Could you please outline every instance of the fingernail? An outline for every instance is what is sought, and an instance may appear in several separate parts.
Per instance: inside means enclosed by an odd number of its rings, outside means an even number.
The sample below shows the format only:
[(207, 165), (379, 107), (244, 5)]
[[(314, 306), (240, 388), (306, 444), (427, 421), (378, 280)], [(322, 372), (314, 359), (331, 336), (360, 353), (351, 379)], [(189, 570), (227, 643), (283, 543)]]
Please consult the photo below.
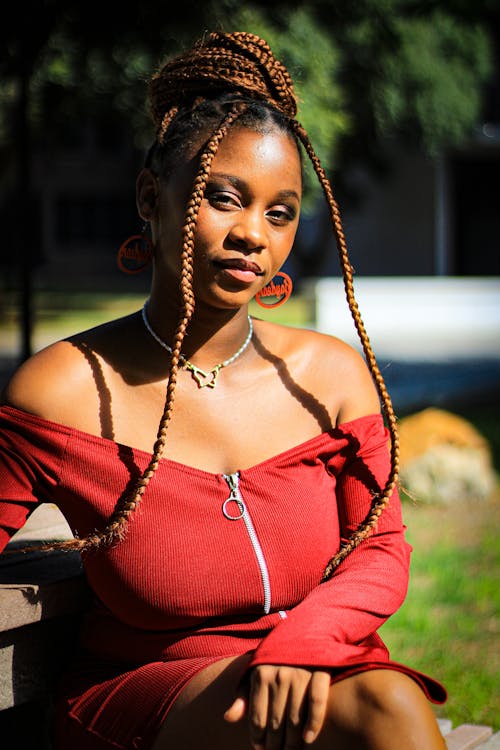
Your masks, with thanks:
[(313, 731), (309, 730), (305, 733), (303, 740), (304, 739), (305, 744), (310, 744), (314, 741), (315, 737), (315, 733)]

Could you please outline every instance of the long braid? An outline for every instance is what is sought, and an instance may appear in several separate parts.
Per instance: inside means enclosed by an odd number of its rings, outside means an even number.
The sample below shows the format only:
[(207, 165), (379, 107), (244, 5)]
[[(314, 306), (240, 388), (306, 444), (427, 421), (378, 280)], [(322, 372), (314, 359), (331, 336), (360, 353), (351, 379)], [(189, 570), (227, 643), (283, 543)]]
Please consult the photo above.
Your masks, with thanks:
[(118, 504), (104, 529), (91, 533), (85, 537), (37, 545), (37, 549), (44, 551), (65, 550), (88, 551), (112, 544), (123, 539), (131, 516), (135, 511), (140, 503), (147, 487), (157, 469), (165, 448), (168, 428), (172, 415), (183, 341), (195, 307), (195, 301), (192, 284), (193, 276), (193, 260), (196, 224), (213, 160), (219, 145), (231, 124), (239, 117), (246, 108), (243, 103), (237, 103), (224, 118), (218, 129), (209, 140), (200, 158), (200, 164), (187, 205), (182, 235), (181, 272), (180, 284), (181, 300), (181, 312), (173, 341), (164, 408), (150, 460), (130, 495), (126, 495)]
[(182, 312), (173, 339), (170, 370), (168, 379), (166, 401), (153, 450), (153, 455), (137, 486), (136, 493), (136, 500), (140, 500), (149, 482), (156, 471), (166, 444), (166, 433), (172, 415), (174, 398), (181, 355), (182, 346), (189, 322), (194, 312), (195, 302), (192, 284), (193, 276), (193, 261), (196, 223), (210, 172), (212, 162), (217, 152), (218, 146), (231, 125), (243, 111), (244, 107), (240, 105), (235, 107), (225, 117), (218, 130), (213, 134), (200, 158), (200, 165), (186, 209), (181, 258), (181, 275), (180, 284)]
[(171, 360), (166, 392), (166, 399), (150, 461), (137, 484), (134, 497), (126, 506), (114, 523), (108, 526), (110, 536), (107, 544), (123, 538), (130, 516), (138, 506), (147, 487), (157, 469), (165, 448), (168, 426), (172, 416), (174, 399), (183, 341), (195, 307), (195, 300), (193, 290), (193, 261), (196, 223), (206, 187), (212, 162), (221, 141), (232, 123), (242, 111), (241, 107), (235, 107), (224, 119), (219, 128), (210, 139), (200, 159), (199, 171), (194, 181), (191, 196), (187, 204), (183, 234), (180, 287), (181, 297), (181, 314), (173, 339)]
[(397, 430), (397, 420), (391, 400), (377, 362), (358, 307), (354, 292), (353, 271), (349, 257), (339, 209), (333, 194), (330, 183), (323, 169), (306, 132), (299, 122), (294, 121), (293, 125), (295, 132), (305, 149), (316, 173), (326, 198), (329, 208), (340, 261), (347, 301), (369, 368), (381, 399), (391, 438), (391, 470), (383, 491), (375, 496), (368, 515), (363, 522), (329, 562), (324, 572), (323, 580), (327, 580), (345, 557), (367, 537), (377, 522), (382, 512), (389, 502), (398, 480), (399, 472), (399, 440)]
[[(230, 100), (230, 111), (222, 118), (223, 108), (214, 122), (219, 123), (200, 156), (199, 168), (186, 210), (182, 241), (180, 290), (181, 300), (179, 318), (173, 341), (165, 403), (150, 461), (131, 493), (121, 498), (104, 531), (92, 533), (85, 538), (44, 545), (41, 549), (67, 549), (88, 550), (111, 544), (123, 538), (130, 518), (140, 503), (145, 491), (156, 471), (165, 448), (167, 431), (172, 415), (183, 341), (194, 310), (193, 277), (193, 257), (195, 229), (212, 162), (220, 142), (231, 125), (245, 110), (245, 100), (259, 103), (267, 113), (281, 114), (281, 128), (293, 134), (304, 147), (313, 166), (328, 202), (341, 265), (346, 296), (368, 365), (379, 393), (391, 436), (391, 471), (383, 492), (375, 495), (369, 514), (325, 568), (323, 580), (327, 580), (342, 560), (368, 536), (389, 501), (398, 478), (399, 460), (399, 445), (394, 411), (362, 320), (354, 294), (353, 276), (339, 210), (327, 177), (304, 129), (295, 119), (297, 108), (292, 81), (286, 69), (274, 56), (266, 42), (255, 35), (243, 32), (228, 34), (215, 32), (202, 39), (189, 51), (167, 62), (151, 79), (149, 89), (151, 114), (156, 127), (156, 146), (171, 149), (157, 158), (174, 160), (178, 152), (182, 158), (182, 137), (189, 141), (190, 131), (180, 121), (195, 123), (198, 111), (202, 129), (207, 114), (201, 114), (204, 101)], [(147, 160), (147, 166), (156, 159), (153, 145)], [(179, 151), (175, 152), (175, 143), (181, 143)], [(188, 113), (187, 121), (182, 119)]]

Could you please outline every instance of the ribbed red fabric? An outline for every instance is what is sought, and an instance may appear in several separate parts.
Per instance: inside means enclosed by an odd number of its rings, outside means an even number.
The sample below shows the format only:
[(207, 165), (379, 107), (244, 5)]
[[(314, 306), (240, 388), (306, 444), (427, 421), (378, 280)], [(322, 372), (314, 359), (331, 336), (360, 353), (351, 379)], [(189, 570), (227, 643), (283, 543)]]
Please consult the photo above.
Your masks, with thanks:
[[(447, 696), (439, 682), (392, 661), (376, 630), (402, 604), (407, 588), (410, 549), (405, 540), (400, 503), (396, 492), (371, 536), (343, 562), (330, 581), (320, 585), (323, 570), (341, 542), (366, 517), (373, 495), (384, 483), (389, 471), (388, 436), (379, 414), (352, 421), (238, 473), (240, 488), (264, 559), (269, 586), (270, 612), (264, 613), (263, 569), (243, 519), (229, 520), (222, 511), (230, 492), (226, 478), (164, 458), (131, 522), (125, 540), (117, 546), (84, 556), (85, 571), (96, 598), (82, 628), (81, 645), (86, 656), (75, 664), (64, 681), (56, 725), (76, 750), (106, 747), (147, 748), (186, 679), (215, 659), (252, 652), (252, 664), (293, 664), (330, 668), (336, 680), (354, 671), (383, 666), (406, 672), (419, 682), (431, 700), (442, 703)], [(57, 502), (72, 529), (81, 536), (103, 527), (121, 493), (125, 492), (147, 464), (149, 454), (5, 406), (0, 411), (0, 540), (4, 544), (39, 501)]]

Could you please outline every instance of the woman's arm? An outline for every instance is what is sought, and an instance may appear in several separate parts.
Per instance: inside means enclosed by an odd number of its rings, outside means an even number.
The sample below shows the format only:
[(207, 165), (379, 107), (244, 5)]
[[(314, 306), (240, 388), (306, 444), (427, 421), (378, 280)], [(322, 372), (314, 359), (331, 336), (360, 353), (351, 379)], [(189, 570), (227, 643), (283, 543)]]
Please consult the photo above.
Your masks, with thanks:
[[(363, 661), (368, 653), (373, 661), (374, 648), (382, 660), (386, 658), (385, 649), (374, 632), (399, 608), (405, 598), (408, 582), (410, 547), (405, 540), (400, 501), (396, 490), (371, 535), (342, 562), (330, 580), (319, 585), (270, 632), (256, 651), (250, 667), (260, 664), (290, 664), (320, 667), (341, 667)], [(356, 453), (348, 462), (338, 478), (337, 497), (342, 539), (346, 539), (368, 515), (375, 489), (382, 489), (389, 472), (388, 436), (380, 418), (378, 425), (373, 423)]]
[(67, 436), (66, 432), (47, 429), (43, 420), (14, 407), (4, 406), (0, 408), (0, 552), (17, 530), (21, 529), (28, 517), (40, 502), (55, 502)]

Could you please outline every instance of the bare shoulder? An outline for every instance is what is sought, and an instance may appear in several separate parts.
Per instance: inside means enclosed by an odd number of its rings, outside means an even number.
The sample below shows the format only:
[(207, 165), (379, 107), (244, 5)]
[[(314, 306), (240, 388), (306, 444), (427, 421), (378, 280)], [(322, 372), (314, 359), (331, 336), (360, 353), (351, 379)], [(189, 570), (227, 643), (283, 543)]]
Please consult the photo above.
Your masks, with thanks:
[(12, 376), (2, 394), (3, 403), (52, 421), (61, 422), (67, 421), (68, 412), (73, 408), (78, 408), (91, 393), (89, 369), (81, 350), (72, 342), (65, 340), (50, 345), (25, 361)]
[(134, 360), (143, 361), (139, 351), (137, 358), (130, 355), (130, 342), (137, 339), (138, 318), (136, 313), (101, 324), (50, 345), (33, 356), (19, 367), (2, 393), (1, 402), (48, 420), (75, 427), (100, 434), (100, 408), (117, 394), (123, 382), (133, 380), (137, 369)]
[(265, 322), (262, 335), (264, 341), (275, 341), (289, 367), (312, 393), (325, 404), (329, 404), (332, 415), (336, 415), (337, 425), (369, 414), (378, 413), (380, 409), (379, 397), (370, 371), (362, 354), (340, 339), (330, 335), (311, 330), (286, 327)]

